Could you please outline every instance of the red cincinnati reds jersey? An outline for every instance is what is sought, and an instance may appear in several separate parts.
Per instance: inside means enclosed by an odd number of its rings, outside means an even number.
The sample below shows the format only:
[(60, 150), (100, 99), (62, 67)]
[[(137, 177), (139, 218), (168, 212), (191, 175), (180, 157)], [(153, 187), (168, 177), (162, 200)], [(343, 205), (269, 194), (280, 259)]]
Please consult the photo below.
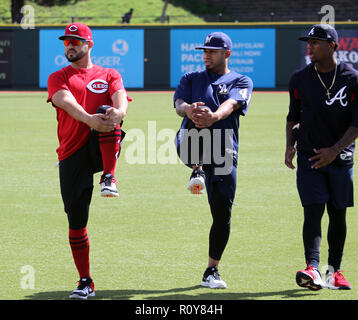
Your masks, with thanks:
[[(100, 105), (112, 105), (111, 95), (124, 87), (121, 75), (115, 69), (104, 68), (94, 64), (92, 68), (87, 69), (83, 68), (79, 69), (73, 67), (70, 65), (62, 69), (51, 74), (48, 79), (48, 98), (47, 102), (50, 102), (53, 95), (58, 91), (64, 89), (70, 91), (78, 103), (90, 114), (94, 114)], [(72, 118), (67, 112), (62, 109), (57, 107), (53, 104), (56, 108), (58, 124), (57, 132), (59, 141), (59, 146), (56, 151), (60, 161), (70, 156), (85, 144), (89, 137), (90, 129), (87, 125)], [(131, 101), (129, 97), (126, 98)]]

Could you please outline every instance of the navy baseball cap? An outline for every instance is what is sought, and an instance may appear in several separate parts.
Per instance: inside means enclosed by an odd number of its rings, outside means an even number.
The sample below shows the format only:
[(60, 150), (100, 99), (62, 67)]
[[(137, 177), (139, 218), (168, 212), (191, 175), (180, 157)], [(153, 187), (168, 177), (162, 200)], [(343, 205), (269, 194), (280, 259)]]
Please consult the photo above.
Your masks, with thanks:
[(319, 40), (332, 41), (336, 43), (337, 45), (338, 41), (338, 35), (336, 31), (333, 27), (328, 24), (317, 24), (312, 27), (307, 36), (301, 37), (298, 39), (302, 41), (307, 41), (310, 39), (315, 39)]
[(209, 34), (206, 38), (203, 46), (199, 46), (194, 49), (219, 49), (232, 50), (232, 42), (228, 35), (222, 32), (214, 32)]

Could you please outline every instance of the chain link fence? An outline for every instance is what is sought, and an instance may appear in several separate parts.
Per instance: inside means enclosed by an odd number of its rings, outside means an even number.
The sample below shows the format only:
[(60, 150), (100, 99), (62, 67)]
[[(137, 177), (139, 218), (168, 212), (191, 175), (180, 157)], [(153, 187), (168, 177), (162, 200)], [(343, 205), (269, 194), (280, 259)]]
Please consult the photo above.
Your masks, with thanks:
[[(133, 16), (130, 20), (130, 24), (141, 24), (145, 23), (162, 24), (187, 24), (194, 23), (217, 22), (228, 22), (232, 21), (232, 17), (226, 17), (221, 14), (209, 14), (207, 15), (203, 15), (199, 17), (175, 15), (166, 15), (165, 17), (157, 16)], [(118, 24), (122, 24), (122, 16), (103, 16), (99, 17), (83, 16), (65, 16), (49, 15), (45, 16), (37, 15), (35, 17), (35, 24), (65, 24), (73, 22), (83, 22), (89, 24), (101, 24), (105, 25)], [(12, 24), (11, 15), (0, 15), (0, 24)]]

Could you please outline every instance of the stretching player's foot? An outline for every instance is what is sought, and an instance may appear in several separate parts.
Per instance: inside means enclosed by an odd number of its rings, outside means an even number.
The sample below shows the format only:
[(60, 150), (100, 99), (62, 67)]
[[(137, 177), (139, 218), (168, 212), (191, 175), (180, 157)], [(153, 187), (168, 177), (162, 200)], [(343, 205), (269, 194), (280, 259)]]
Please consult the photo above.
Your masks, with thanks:
[(195, 169), (194, 169), (191, 175), (190, 180), (188, 186), (188, 191), (189, 189), (192, 194), (202, 194), (204, 193), (205, 185), (205, 172), (202, 170), (198, 168), (197, 168)]
[(71, 293), (69, 297), (69, 298), (80, 299), (88, 299), (86, 298), (95, 296), (94, 287), (94, 282), (89, 278), (81, 278), (79, 282), (78, 283), (78, 287), (74, 290)]
[(227, 288), (227, 287), (226, 283), (222, 280), (220, 275), (216, 266), (212, 266), (214, 267), (208, 267), (205, 271), (203, 275), (202, 283), (201, 284), (202, 286), (207, 287), (214, 289), (223, 289)]
[(322, 280), (321, 275), (318, 269), (313, 267), (307, 264), (307, 268), (303, 270), (299, 270), (296, 274), (296, 282), (299, 286), (308, 288), (308, 289), (316, 291), (321, 289), (325, 287), (325, 285)]
[(350, 290), (351, 288), (351, 286), (342, 274), (341, 271), (334, 272), (334, 273), (327, 271), (326, 275), (326, 279), (325, 284), (327, 288), (337, 290)]
[(119, 195), (116, 184), (116, 181), (112, 174), (103, 174), (101, 177), (100, 183), (101, 185), (101, 196), (106, 197), (118, 197)]

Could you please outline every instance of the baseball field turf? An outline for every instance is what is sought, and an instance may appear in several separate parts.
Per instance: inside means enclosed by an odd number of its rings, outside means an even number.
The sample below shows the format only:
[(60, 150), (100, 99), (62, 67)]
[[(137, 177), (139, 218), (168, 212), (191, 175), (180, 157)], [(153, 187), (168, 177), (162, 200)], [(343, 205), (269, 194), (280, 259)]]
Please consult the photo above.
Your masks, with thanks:
[[(352, 286), (350, 291), (323, 290), (316, 292), (298, 287), (295, 282), (295, 272), (305, 267), (301, 234), (303, 215), (295, 185), (295, 172), (284, 166), (285, 122), (289, 94), (254, 92), (246, 117), (241, 118), (237, 193), (232, 213), (231, 235), (219, 269), (228, 286), (227, 290), (214, 290), (200, 287), (202, 274), (207, 265), (208, 233), (211, 221), (206, 195), (191, 195), (186, 189), (191, 171), (178, 161), (174, 152), (172, 139), (181, 122), (172, 105), (173, 93), (128, 92), (133, 99), (123, 126), (127, 133), (117, 167), (119, 198), (100, 198), (99, 173), (95, 177), (95, 185), (88, 227), (91, 257), (91, 273), (96, 286), (96, 299), (145, 300), (222, 300), (244, 299), (249, 300), (353, 300), (358, 298), (358, 208), (350, 208), (347, 215), (348, 231), (342, 267), (345, 276)], [(56, 152), (57, 144), (55, 110), (46, 102), (46, 92), (31, 93), (0, 92), (0, 284), (0, 300), (45, 299), (67, 299), (78, 278), (68, 242), (68, 226), (60, 195)], [(321, 266), (327, 265), (327, 214), (322, 222)]]

